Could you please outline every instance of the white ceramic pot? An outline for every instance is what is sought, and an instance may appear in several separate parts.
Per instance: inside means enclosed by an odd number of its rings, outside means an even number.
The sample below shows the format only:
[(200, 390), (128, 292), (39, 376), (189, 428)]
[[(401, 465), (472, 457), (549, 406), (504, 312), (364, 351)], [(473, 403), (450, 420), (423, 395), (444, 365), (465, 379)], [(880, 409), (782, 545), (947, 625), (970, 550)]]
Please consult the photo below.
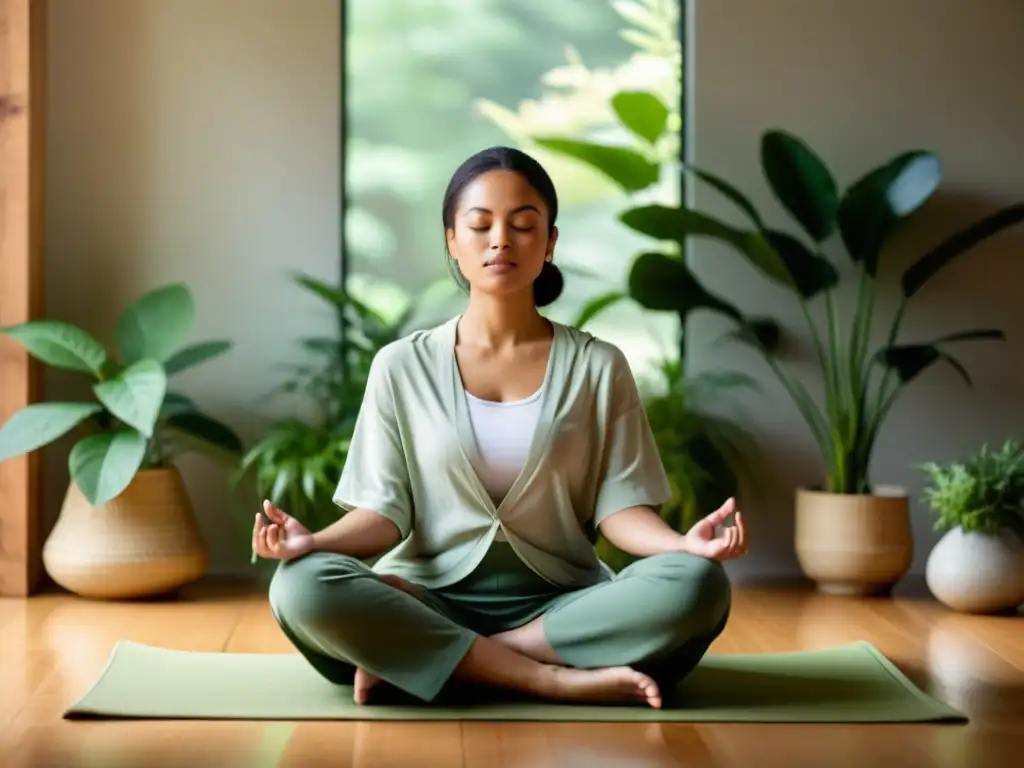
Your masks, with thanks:
[(1012, 530), (1005, 528), (998, 533), (967, 532), (958, 527), (948, 531), (935, 546), (929, 555), (926, 567), (926, 578), (929, 589), (938, 600), (954, 610), (966, 613), (995, 613), (1012, 610), (1024, 603), (1024, 544)]

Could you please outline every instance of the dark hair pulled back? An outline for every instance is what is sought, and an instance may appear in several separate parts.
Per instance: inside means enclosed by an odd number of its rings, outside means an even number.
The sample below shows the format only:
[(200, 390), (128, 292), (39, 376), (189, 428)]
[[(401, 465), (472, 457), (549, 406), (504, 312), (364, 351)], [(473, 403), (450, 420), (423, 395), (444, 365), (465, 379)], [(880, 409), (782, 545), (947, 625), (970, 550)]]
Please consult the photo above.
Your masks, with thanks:
[[(454, 215), (460, 195), (465, 187), (481, 175), (494, 170), (506, 170), (514, 172), (523, 177), (544, 201), (548, 209), (549, 227), (549, 237), (553, 234), (558, 211), (558, 200), (553, 182), (540, 163), (526, 153), (514, 148), (499, 146), (483, 150), (471, 156), (457, 168), (447, 186), (442, 202), (442, 221), (445, 231), (454, 228)], [(534, 283), (534, 301), (537, 306), (546, 306), (554, 302), (561, 294), (564, 287), (564, 281), (561, 271), (551, 262), (545, 261), (541, 271)], [(446, 256), (450, 270), (458, 283), (465, 289), (465, 281), (446, 247)]]

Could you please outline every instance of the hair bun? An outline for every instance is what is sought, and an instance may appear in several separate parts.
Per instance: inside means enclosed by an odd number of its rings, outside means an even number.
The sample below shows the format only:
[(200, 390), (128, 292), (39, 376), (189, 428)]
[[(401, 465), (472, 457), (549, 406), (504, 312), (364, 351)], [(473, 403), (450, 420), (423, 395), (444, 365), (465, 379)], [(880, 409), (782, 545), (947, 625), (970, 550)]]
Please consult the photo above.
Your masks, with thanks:
[(536, 306), (540, 307), (549, 305), (559, 298), (564, 288), (564, 278), (560, 270), (551, 261), (545, 261), (539, 275), (534, 283), (534, 299)]

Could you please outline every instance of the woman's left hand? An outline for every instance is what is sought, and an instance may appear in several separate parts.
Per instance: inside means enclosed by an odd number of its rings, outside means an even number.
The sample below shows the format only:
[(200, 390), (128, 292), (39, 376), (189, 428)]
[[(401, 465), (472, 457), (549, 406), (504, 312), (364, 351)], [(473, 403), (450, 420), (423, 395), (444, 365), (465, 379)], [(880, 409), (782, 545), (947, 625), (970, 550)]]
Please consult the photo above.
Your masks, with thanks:
[[(734, 499), (730, 498), (718, 509), (697, 523), (685, 534), (683, 545), (685, 551), (705, 558), (722, 561), (743, 557), (747, 552), (747, 535), (741, 513), (736, 508)], [(735, 512), (734, 526), (723, 528), (720, 534), (716, 536), (716, 528)]]

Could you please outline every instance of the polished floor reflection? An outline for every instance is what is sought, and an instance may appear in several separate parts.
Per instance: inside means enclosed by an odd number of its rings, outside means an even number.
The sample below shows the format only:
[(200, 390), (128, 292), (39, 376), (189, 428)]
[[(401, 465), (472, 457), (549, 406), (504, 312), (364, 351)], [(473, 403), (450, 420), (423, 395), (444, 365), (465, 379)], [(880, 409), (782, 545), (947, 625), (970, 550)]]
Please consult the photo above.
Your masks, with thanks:
[(870, 599), (828, 598), (798, 587), (738, 587), (733, 619), (712, 650), (725, 653), (821, 648), (863, 638), (875, 644), (923, 688), (966, 712), (972, 719), (968, 725), (845, 725), (468, 723), (64, 722), (60, 712), (96, 678), (116, 640), (125, 639), (183, 649), (240, 652), (279, 652), (291, 650), (270, 617), (264, 596), (244, 585), (205, 582), (172, 601), (113, 603), (88, 601), (61, 594), (47, 594), (28, 600), (0, 600), (0, 766), (190, 767), (351, 766), (370, 768), (401, 766), (630, 767), (667, 766), (1017, 766), (1024, 757), (1024, 615), (983, 617), (954, 614), (923, 595)]

